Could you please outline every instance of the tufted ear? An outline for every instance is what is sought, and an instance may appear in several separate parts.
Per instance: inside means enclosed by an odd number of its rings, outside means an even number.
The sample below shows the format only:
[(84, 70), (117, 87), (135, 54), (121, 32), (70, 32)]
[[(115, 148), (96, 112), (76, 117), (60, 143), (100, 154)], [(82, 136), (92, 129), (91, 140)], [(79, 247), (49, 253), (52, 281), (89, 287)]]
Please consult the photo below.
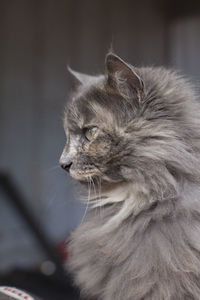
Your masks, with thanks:
[(94, 80), (94, 76), (89, 75), (78, 72), (73, 70), (68, 66), (67, 68), (69, 72), (72, 76), (74, 83), (75, 86), (83, 85), (87, 84), (91, 81)]
[(135, 98), (136, 95), (137, 97), (138, 102), (142, 101), (144, 96), (144, 84), (142, 80), (139, 75), (135, 72), (134, 68), (125, 62), (119, 57), (113, 53), (109, 53), (106, 57), (106, 71), (108, 76), (107, 80), (108, 85), (115, 90), (124, 97), (128, 99)]

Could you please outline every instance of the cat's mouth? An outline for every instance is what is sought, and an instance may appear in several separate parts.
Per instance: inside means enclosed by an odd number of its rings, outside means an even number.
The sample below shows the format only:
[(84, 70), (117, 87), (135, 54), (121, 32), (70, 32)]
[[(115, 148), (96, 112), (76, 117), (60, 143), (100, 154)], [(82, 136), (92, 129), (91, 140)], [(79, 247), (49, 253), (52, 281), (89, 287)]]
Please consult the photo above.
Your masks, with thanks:
[(98, 170), (92, 171), (80, 171), (70, 170), (70, 176), (74, 179), (79, 181), (80, 182), (86, 182), (86, 183), (90, 180), (95, 180), (97, 178), (101, 177), (100, 171), (99, 173)]

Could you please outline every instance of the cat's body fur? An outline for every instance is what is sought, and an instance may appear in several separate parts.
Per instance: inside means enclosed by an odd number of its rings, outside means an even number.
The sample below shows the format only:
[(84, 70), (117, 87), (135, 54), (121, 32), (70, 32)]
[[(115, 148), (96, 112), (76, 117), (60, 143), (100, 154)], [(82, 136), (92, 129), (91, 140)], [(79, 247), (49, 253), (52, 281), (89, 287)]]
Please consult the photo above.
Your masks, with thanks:
[[(139, 94), (127, 92), (127, 85), (120, 90), (127, 100), (138, 98), (142, 103), (138, 102), (130, 109), (130, 103), (120, 112), (116, 102), (117, 121), (113, 122), (115, 136), (121, 136), (119, 140), (115, 137), (115, 150), (113, 154), (113, 159), (107, 159), (107, 152), (97, 158), (105, 163), (101, 170), (103, 180), (108, 183), (102, 186), (102, 194), (97, 197), (95, 190), (92, 197), (98, 199), (89, 207), (85, 220), (72, 234), (69, 248), (70, 256), (68, 267), (74, 275), (76, 284), (80, 287), (86, 299), (114, 300), (200, 300), (200, 142), (200, 109), (190, 85), (183, 79), (172, 72), (161, 68), (142, 68), (137, 70), (137, 75), (144, 81), (144, 90)], [(83, 97), (88, 108), (99, 91), (105, 89), (105, 78), (97, 77), (81, 87), (73, 100), (68, 111), (76, 111), (73, 117), (80, 121), (80, 106), (76, 104), (78, 98)], [(110, 119), (109, 104), (112, 108), (112, 93), (108, 107), (108, 114)], [(103, 110), (106, 103), (103, 96)], [(97, 166), (97, 162), (93, 159), (92, 163)], [(91, 107), (98, 106), (100, 101)], [(70, 114), (67, 118), (70, 124)], [(125, 68), (132, 68), (128, 64)], [(121, 79), (120, 84), (125, 83)], [(127, 118), (123, 119), (125, 114)]]
[[(182, 196), (194, 197), (192, 205), (194, 208), (188, 209), (187, 199), (182, 200), (182, 204), (178, 205), (173, 201), (159, 203), (156, 208), (144, 210), (138, 215), (134, 217), (134, 211), (125, 210), (116, 220), (115, 216), (121, 212), (124, 206), (120, 203), (103, 208), (101, 212), (95, 209), (89, 212), (88, 218), (73, 234), (70, 248), (74, 257), (70, 262), (70, 268), (74, 273), (76, 282), (82, 291), (96, 299), (157, 300), (171, 300), (200, 299), (200, 276), (199, 245), (200, 226), (198, 222), (199, 214), (199, 191), (195, 194), (186, 188), (187, 194)], [(126, 209), (130, 209), (129, 204)]]

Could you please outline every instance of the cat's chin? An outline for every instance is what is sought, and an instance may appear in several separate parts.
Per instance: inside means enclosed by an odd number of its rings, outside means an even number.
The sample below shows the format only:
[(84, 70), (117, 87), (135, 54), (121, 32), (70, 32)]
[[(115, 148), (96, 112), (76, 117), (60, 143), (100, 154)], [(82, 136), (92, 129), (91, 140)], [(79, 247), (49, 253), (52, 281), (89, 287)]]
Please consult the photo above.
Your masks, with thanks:
[(98, 173), (98, 175), (95, 173), (87, 173), (85, 172), (81, 173), (70, 171), (70, 176), (74, 179), (80, 182), (81, 183), (88, 183), (91, 179), (91, 181), (94, 180), (95, 180), (100, 177)]
[(113, 179), (100, 172), (99, 170), (95, 170), (94, 172), (76, 172), (73, 170), (71, 170), (70, 173), (69, 173), (72, 178), (77, 181), (83, 186), (87, 186), (87, 188), (89, 184), (91, 184), (107, 188), (112, 186), (124, 182), (120, 179)]
[(112, 182), (104, 179), (100, 176), (97, 176), (96, 174), (92, 176), (83, 177), (77, 176), (70, 176), (74, 179), (83, 187), (88, 189), (88, 185), (91, 184), (99, 187), (100, 186), (106, 188), (106, 189), (114, 184), (116, 184)]

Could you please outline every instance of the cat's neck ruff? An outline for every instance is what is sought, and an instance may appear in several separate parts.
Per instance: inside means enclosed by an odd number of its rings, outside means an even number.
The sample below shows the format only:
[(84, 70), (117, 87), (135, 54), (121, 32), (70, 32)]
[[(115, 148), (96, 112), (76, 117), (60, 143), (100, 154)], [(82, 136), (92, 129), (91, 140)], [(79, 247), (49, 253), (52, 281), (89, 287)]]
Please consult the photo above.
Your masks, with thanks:
[(140, 210), (146, 203), (151, 204), (156, 200), (153, 200), (144, 184), (142, 184), (130, 182), (131, 183), (125, 183), (121, 184), (114, 188), (106, 192), (98, 193), (98, 189), (97, 189), (89, 195), (88, 199), (88, 203), (91, 209), (93, 208), (102, 207), (109, 204), (124, 203), (128, 203), (129, 209), (136, 211)]

